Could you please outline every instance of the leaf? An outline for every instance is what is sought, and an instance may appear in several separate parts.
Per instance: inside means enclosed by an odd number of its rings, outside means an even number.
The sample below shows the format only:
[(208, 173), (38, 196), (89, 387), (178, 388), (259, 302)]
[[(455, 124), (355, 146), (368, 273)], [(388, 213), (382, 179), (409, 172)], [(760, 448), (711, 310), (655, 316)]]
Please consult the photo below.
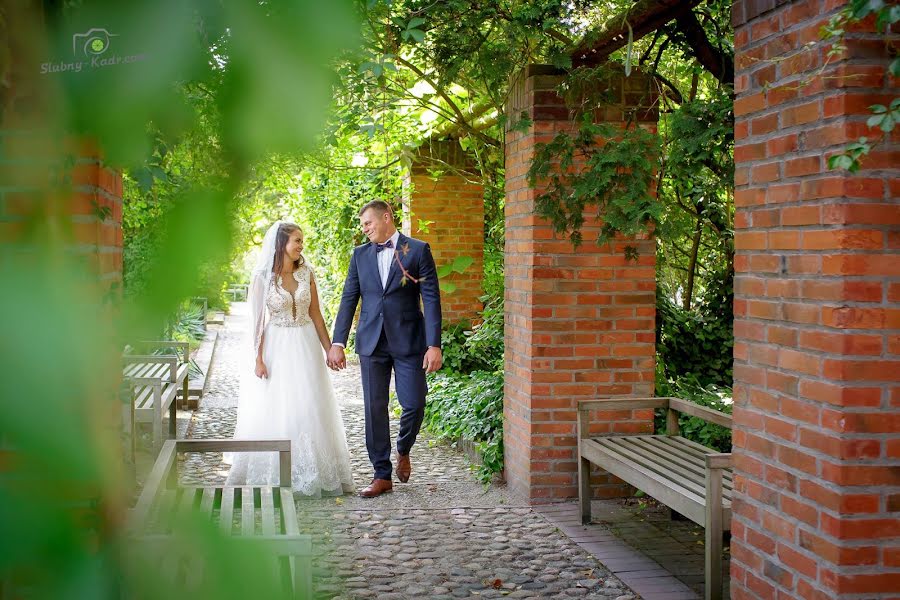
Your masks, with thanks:
[(403, 33), (409, 34), (413, 38), (414, 38), (416, 42), (422, 42), (425, 37), (425, 32), (419, 29), (410, 29)]
[(407, 25), (407, 29), (410, 30), (418, 27), (426, 23), (426, 19), (419, 17), (413, 17)]
[(441, 285), (442, 292), (443, 291), (448, 294), (451, 294), (456, 291), (457, 287), (456, 285), (450, 282), (446, 282)]
[(474, 261), (474, 258), (470, 256), (458, 256), (452, 264), (452, 271), (458, 273), (462, 273), (472, 265)]

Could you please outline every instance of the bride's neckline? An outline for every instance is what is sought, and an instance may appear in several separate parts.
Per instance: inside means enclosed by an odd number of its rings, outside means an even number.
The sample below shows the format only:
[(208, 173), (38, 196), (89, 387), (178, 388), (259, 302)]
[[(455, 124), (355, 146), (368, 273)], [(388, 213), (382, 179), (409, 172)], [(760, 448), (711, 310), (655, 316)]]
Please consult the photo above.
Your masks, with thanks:
[(284, 280), (283, 274), (277, 274), (276, 281), (276, 285), (288, 294), (294, 296), (299, 288), (299, 280), (297, 276), (300, 269), (295, 269), (292, 273), (293, 278), (296, 284), (296, 286), (293, 291), (288, 290), (283, 284)]

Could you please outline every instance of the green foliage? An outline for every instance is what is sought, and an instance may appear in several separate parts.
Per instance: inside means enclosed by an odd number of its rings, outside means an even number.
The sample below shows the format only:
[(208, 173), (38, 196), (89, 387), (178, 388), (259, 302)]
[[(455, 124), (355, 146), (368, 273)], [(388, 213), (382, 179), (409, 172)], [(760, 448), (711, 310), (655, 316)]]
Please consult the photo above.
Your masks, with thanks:
[(440, 373), (429, 376), (429, 393), (425, 414), (424, 424), (427, 429), (441, 437), (453, 441), (464, 439), (474, 442), (483, 464), (477, 469), (477, 476), (484, 483), (490, 482), (492, 476), (503, 469), (503, 371), (474, 371), (468, 374), (456, 373)]
[(185, 303), (179, 309), (172, 321), (170, 326), (172, 333), (174, 339), (184, 341), (195, 342), (203, 339), (206, 334), (206, 316), (203, 312), (203, 307), (192, 303)]
[(576, 136), (561, 131), (548, 144), (538, 144), (528, 175), (529, 184), (535, 187), (546, 183), (546, 191), (536, 198), (535, 207), (537, 214), (550, 220), (556, 232), (567, 234), (576, 247), (582, 242), (582, 231), (587, 207), (597, 207), (597, 216), (603, 220), (596, 243), (604, 244), (618, 234), (629, 235), (644, 231), (650, 223), (658, 219), (662, 208), (655, 196), (651, 192), (654, 172), (659, 150), (659, 140), (655, 135), (639, 127), (629, 127), (623, 131), (609, 124), (593, 122), (591, 112), (581, 116)]
[[(0, 68), (4, 77), (2, 130), (25, 134), (3, 147), (37, 168), (11, 170), (6, 185), (35, 191), (29, 197), (37, 207), (19, 240), (4, 239), (6, 251), (0, 269), (5, 292), (0, 300), (5, 315), (16, 315), (4, 329), (0, 375), (6, 383), (5, 397), (19, 400), (0, 403), (4, 472), (0, 480), (0, 571), (4, 595), (34, 598), (178, 598), (185, 594), (146, 566), (160, 563), (135, 541), (125, 518), (134, 491), (127, 485), (118, 431), (108, 425), (120, 415), (116, 368), (126, 341), (153, 336), (184, 299), (196, 294), (201, 266), (229, 262), (236, 200), (244, 194), (254, 168), (272, 152), (313, 148), (331, 95), (332, 60), (355, 43), (357, 28), (349, 2), (275, 1), (262, 3), (165, 0), (151, 3), (124, 3), (107, 1), (44, 3), (26, 0), (3, 5)], [(128, 295), (110, 292), (73, 252), (72, 221), (59, 202), (78, 193), (65, 178), (46, 180), (39, 164), (75, 165), (66, 150), (82, 139), (97, 143), (105, 165), (131, 172), (126, 194), (125, 231), (134, 237), (126, 250)], [(239, 547), (196, 519), (174, 522), (172, 551), (205, 557), (204, 585), (191, 594), (196, 598), (282, 598), (283, 592), (267, 567), (276, 561), (264, 548)], [(43, 61), (71, 62), (73, 34), (104, 26), (113, 36), (109, 52), (143, 59), (115, 65), (42, 75), (38, 67)], [(27, 96), (6, 94), (11, 90), (28, 90)], [(98, 209), (93, 216), (106, 219), (110, 214)], [(87, 160), (76, 169), (93, 168)]]
[(732, 380), (733, 350), (733, 305), (732, 272), (722, 270), (718, 280), (712, 280), (706, 292), (692, 310), (686, 310), (673, 302), (660, 286), (657, 295), (657, 362), (658, 366), (657, 393), (662, 394), (660, 389), (664, 382), (690, 377), (702, 385), (730, 385)]
[(482, 316), (482, 322), (472, 328), (466, 323), (459, 323), (446, 326), (442, 334), (443, 371), (464, 374), (476, 371), (495, 371), (503, 368), (504, 320), (504, 312), (502, 300), (496, 300), (485, 306)]
[[(844, 41), (847, 27), (875, 15), (876, 30), (883, 33), (885, 40), (885, 58), (891, 55), (889, 48), (893, 25), (900, 21), (900, 7), (897, 3), (883, 0), (852, 0), (823, 26), (820, 33), (822, 39), (832, 41), (827, 57), (829, 61), (848, 49)], [(830, 169), (842, 169), (854, 173), (859, 170), (863, 157), (869, 154), (873, 147), (890, 139), (893, 131), (900, 119), (900, 98), (895, 98), (888, 107), (878, 104), (869, 107), (873, 115), (866, 123), (871, 128), (881, 129), (882, 134), (880, 139), (871, 141), (866, 137), (862, 137), (857, 141), (849, 144), (843, 152), (829, 157), (828, 164)], [(893, 58), (889, 64), (888, 71), (894, 78), (900, 77), (900, 57), (893, 51)]]
[[(709, 384), (703, 387), (694, 377), (684, 377), (671, 383), (667, 382), (658, 388), (657, 395), (677, 397), (728, 414), (732, 414), (733, 403), (730, 387)], [(680, 435), (717, 451), (726, 453), (732, 450), (731, 430), (696, 417), (681, 414), (679, 418)], [(666, 431), (666, 416), (664, 411), (657, 411), (655, 418), (655, 427), (657, 431)]]

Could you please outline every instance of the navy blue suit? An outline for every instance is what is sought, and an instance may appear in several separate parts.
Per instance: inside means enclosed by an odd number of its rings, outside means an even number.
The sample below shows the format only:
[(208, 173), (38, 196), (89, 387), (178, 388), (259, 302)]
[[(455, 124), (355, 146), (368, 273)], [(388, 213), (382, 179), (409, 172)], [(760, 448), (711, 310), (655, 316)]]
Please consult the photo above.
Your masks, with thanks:
[[(368, 453), (378, 479), (391, 479), (390, 438), (388, 407), (390, 377), (393, 370), (398, 400), (402, 408), (397, 448), (399, 454), (409, 454), (422, 423), (427, 389), (422, 362), (428, 346), (440, 347), (441, 325), (441, 307), (437, 272), (430, 248), (426, 243), (400, 234), (386, 284), (382, 287), (375, 244), (368, 243), (354, 249), (344, 287), (340, 306), (334, 327), (333, 342), (346, 345), (355, 312), (361, 298), (362, 303), (356, 335), (356, 351), (360, 358), (366, 417), (366, 440)], [(397, 263), (398, 259), (410, 276), (419, 282), (406, 278)]]

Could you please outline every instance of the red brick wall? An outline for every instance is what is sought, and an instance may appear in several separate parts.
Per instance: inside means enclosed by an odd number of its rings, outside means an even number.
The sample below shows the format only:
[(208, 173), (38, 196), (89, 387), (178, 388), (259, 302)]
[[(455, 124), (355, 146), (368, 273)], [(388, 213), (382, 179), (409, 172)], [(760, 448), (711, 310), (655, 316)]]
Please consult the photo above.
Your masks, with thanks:
[(826, 65), (827, 44), (819, 40), (819, 29), (843, 4), (834, 0), (787, 2), (738, 1), (734, 6), (736, 33), (736, 233), (734, 413), (735, 497), (731, 547), (731, 598), (896, 598), (900, 592), (900, 303), (900, 152), (895, 142), (880, 146), (855, 174), (827, 169), (827, 156), (861, 135), (877, 138), (865, 129), (869, 104), (888, 104), (897, 94), (896, 82), (886, 75), (887, 58), (882, 40), (867, 27), (856, 27), (848, 37), (848, 53)]
[[(441, 283), (451, 283), (457, 287), (450, 293), (444, 284), (442, 291), (442, 309), (445, 322), (475, 321), (484, 307), (481, 301), (484, 264), (484, 215), (483, 188), (478, 182), (479, 176), (455, 139), (443, 142), (435, 142), (420, 152), (420, 161), (413, 166), (408, 200), (411, 216), (407, 234), (430, 243), (437, 267), (452, 263), (458, 257), (470, 256), (474, 262), (462, 273), (454, 273), (441, 279)], [(427, 169), (442, 168), (438, 177), (433, 177)]]
[(122, 180), (120, 172), (102, 166), (96, 149), (88, 144), (70, 142), (67, 155), (59, 153), (58, 143), (36, 132), (22, 129), (6, 129), (0, 133), (0, 244), (31, 242), (27, 235), (31, 223), (50, 227), (49, 231), (60, 237), (71, 251), (84, 259), (97, 275), (104, 288), (120, 287), (122, 279)]
[[(513, 493), (534, 502), (577, 496), (576, 425), (576, 400), (615, 396), (645, 396), (653, 394), (655, 355), (655, 245), (652, 239), (622, 240), (600, 248), (594, 242), (600, 226), (594, 218), (587, 221), (583, 231), (586, 242), (576, 250), (567, 239), (555, 238), (549, 224), (535, 215), (535, 200), (541, 190), (530, 187), (526, 176), (537, 143), (550, 141), (555, 133), (572, 128), (568, 109), (555, 91), (562, 78), (546, 67), (532, 66), (514, 82), (507, 113), (516, 120), (524, 110), (534, 122), (528, 131), (506, 131), (506, 239), (505, 262), (506, 347), (504, 421), (506, 478)], [(597, 415), (596, 431), (621, 433), (650, 431), (653, 419), (649, 411), (624, 411), (615, 414)], [(623, 105), (647, 85), (644, 78), (634, 75), (617, 87)], [(601, 477), (598, 495), (622, 494), (622, 485)], [(638, 246), (638, 262), (625, 260), (625, 245)], [(622, 110), (612, 109), (606, 116), (621, 123)], [(648, 126), (655, 126), (655, 115), (647, 114)]]

